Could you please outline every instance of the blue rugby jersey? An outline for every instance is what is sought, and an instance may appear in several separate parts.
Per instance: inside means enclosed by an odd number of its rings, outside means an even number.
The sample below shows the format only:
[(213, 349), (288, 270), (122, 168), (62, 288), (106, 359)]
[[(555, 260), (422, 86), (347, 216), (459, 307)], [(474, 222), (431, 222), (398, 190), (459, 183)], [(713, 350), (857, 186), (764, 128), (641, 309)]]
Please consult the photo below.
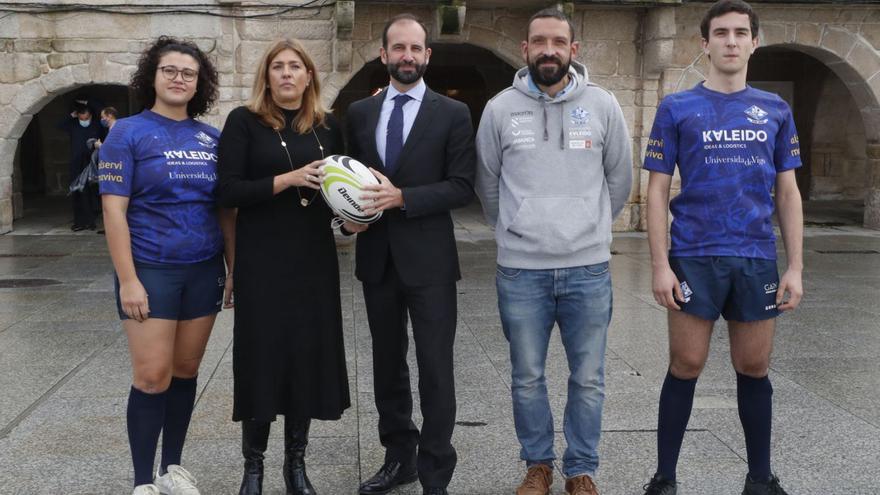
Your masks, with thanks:
[(670, 256), (732, 256), (769, 259), (776, 259), (775, 237), (771, 218), (775, 206), (771, 193), (778, 173), (801, 166), (799, 142), (790, 108), (778, 95), (749, 87), (729, 95), (706, 89), (701, 82), (692, 89), (667, 96), (659, 106), (645, 154), (644, 169), (672, 175), (677, 163), (681, 179), (681, 193), (670, 202), (670, 210), (673, 216)]
[(217, 156), (218, 130), (208, 125), (189, 119), (178, 122), (145, 109), (141, 114), (117, 121), (101, 148), (98, 168), (100, 193), (130, 197), (127, 216), (131, 237), (132, 254), (135, 260), (154, 263), (189, 263), (208, 260), (223, 250), (223, 240), (219, 225), (215, 195), (217, 180)]

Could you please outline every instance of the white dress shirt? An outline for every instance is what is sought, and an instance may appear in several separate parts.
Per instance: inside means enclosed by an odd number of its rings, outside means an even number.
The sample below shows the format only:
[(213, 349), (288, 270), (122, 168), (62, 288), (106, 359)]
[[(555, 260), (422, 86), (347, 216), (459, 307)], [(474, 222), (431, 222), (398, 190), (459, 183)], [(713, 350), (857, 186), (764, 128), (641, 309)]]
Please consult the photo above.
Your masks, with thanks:
[[(393, 85), (389, 85), (386, 94), (385, 99), (382, 105), (378, 123), (376, 129), (376, 148), (379, 156), (383, 164), (385, 163), (385, 156), (387, 129), (390, 116), (395, 103), (393, 98), (402, 93), (395, 89)], [(405, 143), (419, 110), (427, 88), (424, 79), (420, 79), (418, 84), (403, 94), (409, 95), (412, 99), (403, 105), (402, 109), (403, 113), (403, 145)]]

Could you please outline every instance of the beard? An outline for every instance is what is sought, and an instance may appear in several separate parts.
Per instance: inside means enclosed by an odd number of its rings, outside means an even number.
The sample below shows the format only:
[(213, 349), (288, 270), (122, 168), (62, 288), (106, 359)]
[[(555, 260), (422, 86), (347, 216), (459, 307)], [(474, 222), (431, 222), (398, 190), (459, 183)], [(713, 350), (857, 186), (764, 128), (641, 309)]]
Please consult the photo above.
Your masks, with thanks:
[[(411, 84), (419, 80), (424, 74), (428, 64), (420, 64), (414, 63), (410, 65), (402, 62), (394, 63), (389, 62), (386, 66), (389, 74), (392, 78), (403, 84)], [(403, 72), (400, 70), (403, 65), (408, 65), (416, 70), (409, 72)]]
[[(561, 59), (555, 56), (543, 56), (533, 61), (529, 61), (528, 66), (529, 72), (534, 82), (543, 86), (552, 86), (559, 82), (568, 74), (570, 66), (570, 60), (564, 63)], [(552, 62), (557, 65), (554, 67), (541, 67), (542, 63)]]

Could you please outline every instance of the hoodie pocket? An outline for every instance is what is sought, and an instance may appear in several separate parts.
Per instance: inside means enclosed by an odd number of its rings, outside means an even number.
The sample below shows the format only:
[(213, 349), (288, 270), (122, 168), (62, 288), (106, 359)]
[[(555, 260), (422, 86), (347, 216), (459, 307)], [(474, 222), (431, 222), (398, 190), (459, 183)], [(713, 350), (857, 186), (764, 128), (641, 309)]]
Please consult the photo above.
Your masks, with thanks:
[(555, 255), (564, 255), (582, 250), (597, 243), (596, 233), (597, 225), (597, 217), (594, 208), (590, 208), (582, 197), (533, 197), (523, 199), (513, 220), (507, 228), (506, 247), (519, 252)]

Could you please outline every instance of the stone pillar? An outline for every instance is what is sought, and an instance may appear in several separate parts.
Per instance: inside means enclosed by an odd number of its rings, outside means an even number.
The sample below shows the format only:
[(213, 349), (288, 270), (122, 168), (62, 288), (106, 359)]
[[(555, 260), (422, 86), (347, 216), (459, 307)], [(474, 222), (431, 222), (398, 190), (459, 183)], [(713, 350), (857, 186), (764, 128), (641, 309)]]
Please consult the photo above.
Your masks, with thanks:
[(333, 70), (336, 72), (350, 72), (352, 65), (352, 59), (353, 49), (352, 38), (354, 26), (355, 12), (355, 1), (337, 1), (335, 8), (336, 36), (333, 42), (333, 47), (334, 63)]
[(638, 108), (638, 123), (635, 127), (634, 140), (635, 147), (634, 154), (637, 164), (634, 170), (634, 187), (630, 199), (633, 204), (630, 230), (647, 231), (646, 206), (649, 172), (640, 168), (647, 142), (662, 92), (661, 78), (664, 72), (674, 65), (674, 39), (676, 35), (676, 9), (673, 5), (667, 7), (652, 7), (646, 11), (643, 21), (643, 38), (641, 50), (643, 60), (640, 87), (637, 92), (635, 104)]
[[(6, 233), (12, 231), (13, 219), (12, 182), (12, 175), (2, 175), (0, 178), (0, 233)], [(11, 159), (3, 161), (11, 161)]]
[(12, 176), (12, 196), (13, 220), (17, 220), (23, 218), (24, 209), (22, 189), (23, 189), (23, 179), (20, 156), (21, 152), (21, 146), (17, 146), (13, 155), (13, 162), (14, 166)]
[(867, 188), (864, 207), (864, 227), (874, 229), (880, 230), (880, 143), (869, 143), (866, 150), (867, 160), (866, 164), (867, 178), (869, 187)]
[(355, 15), (355, 2), (351, 0), (341, 0), (336, 2), (334, 18), (336, 22), (336, 38), (340, 40), (351, 40), (354, 25)]
[(14, 213), (13, 202), (13, 184), (12, 179), (15, 154), (19, 139), (23, 134), (31, 119), (31, 115), (22, 115), (9, 104), (0, 114), (0, 140), (0, 234), (12, 231)]
[(644, 76), (657, 79), (663, 71), (673, 65), (674, 53), (674, 40), (676, 32), (675, 7), (656, 7), (648, 9), (644, 23), (644, 44), (643, 48), (644, 58)]

